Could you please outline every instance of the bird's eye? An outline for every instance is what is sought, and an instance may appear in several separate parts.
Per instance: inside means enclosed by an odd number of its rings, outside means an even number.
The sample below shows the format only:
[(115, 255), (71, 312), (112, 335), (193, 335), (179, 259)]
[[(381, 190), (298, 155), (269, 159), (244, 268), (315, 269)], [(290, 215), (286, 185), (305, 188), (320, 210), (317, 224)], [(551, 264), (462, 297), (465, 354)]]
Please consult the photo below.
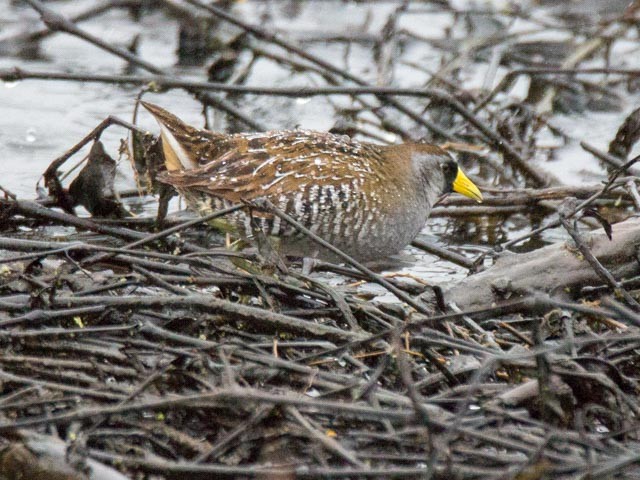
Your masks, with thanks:
[(451, 171), (452, 169), (452, 165), (448, 163), (444, 163), (440, 165), (442, 166), (441, 167), (443, 171), (443, 172), (447, 173)]

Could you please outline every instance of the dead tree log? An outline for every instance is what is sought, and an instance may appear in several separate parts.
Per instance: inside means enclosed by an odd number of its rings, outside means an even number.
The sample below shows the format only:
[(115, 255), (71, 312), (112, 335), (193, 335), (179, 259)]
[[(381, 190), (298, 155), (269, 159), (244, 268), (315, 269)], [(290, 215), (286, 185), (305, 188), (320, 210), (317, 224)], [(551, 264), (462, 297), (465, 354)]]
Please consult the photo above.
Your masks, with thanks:
[[(445, 290), (444, 297), (447, 304), (452, 302), (462, 309), (470, 309), (477, 308), (535, 291), (553, 294), (561, 293), (570, 294), (585, 286), (602, 284), (603, 282), (571, 241), (557, 243), (525, 254), (506, 253), (497, 259), (496, 263), (485, 271), (471, 276)], [(638, 258), (638, 249), (640, 245), (640, 218), (632, 218), (620, 223), (613, 225), (613, 237), (610, 241), (602, 228), (584, 235), (585, 242), (595, 256), (613, 275), (618, 281), (640, 274), (640, 262)]]

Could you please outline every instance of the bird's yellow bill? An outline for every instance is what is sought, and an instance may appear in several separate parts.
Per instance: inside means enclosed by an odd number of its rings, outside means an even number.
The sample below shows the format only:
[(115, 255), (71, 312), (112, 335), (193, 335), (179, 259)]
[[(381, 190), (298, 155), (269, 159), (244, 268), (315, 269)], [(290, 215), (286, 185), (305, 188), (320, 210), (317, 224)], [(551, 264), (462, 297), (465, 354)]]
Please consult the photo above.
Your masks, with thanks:
[(460, 167), (453, 183), (453, 191), (475, 200), (480, 203), (483, 199), (482, 195), (478, 188), (463, 172)]

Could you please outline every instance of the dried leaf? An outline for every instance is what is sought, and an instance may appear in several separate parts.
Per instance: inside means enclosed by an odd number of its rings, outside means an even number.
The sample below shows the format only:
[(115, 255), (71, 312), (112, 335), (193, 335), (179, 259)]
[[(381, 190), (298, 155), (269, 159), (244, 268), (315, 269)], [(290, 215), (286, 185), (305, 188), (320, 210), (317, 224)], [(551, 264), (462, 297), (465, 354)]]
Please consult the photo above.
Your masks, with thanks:
[(609, 146), (608, 152), (622, 159), (626, 159), (634, 145), (640, 138), (640, 108), (639, 108), (630, 113), (619, 128), (614, 139)]
[(604, 230), (609, 240), (612, 240), (612, 227), (610, 223), (602, 216), (600, 214), (596, 209), (592, 208), (586, 208), (583, 212), (583, 217), (590, 217), (596, 219), (600, 223)]
[(134, 131), (131, 134), (131, 151), (125, 150), (122, 146), (121, 151), (125, 151), (131, 162), (135, 177), (136, 182), (140, 190), (146, 190), (150, 192), (157, 192), (159, 188), (163, 185), (156, 181), (156, 177), (159, 172), (165, 170), (164, 163), (164, 158), (159, 138), (148, 134), (144, 135)]
[(96, 140), (90, 152), (87, 164), (73, 181), (70, 186), (69, 193), (74, 205), (82, 205), (94, 216), (122, 218), (129, 215), (125, 209), (115, 198), (114, 184), (116, 168), (116, 162), (105, 151), (101, 142)]

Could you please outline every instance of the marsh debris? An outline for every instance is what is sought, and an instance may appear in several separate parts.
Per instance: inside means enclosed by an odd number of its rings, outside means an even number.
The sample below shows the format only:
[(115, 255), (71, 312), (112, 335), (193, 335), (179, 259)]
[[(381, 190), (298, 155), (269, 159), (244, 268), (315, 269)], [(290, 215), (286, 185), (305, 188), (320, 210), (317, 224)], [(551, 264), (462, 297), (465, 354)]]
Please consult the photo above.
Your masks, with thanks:
[[(251, 251), (233, 252), (203, 222), (214, 220), (167, 217), (161, 227), (154, 214), (130, 215), (140, 194), (172, 195), (158, 190), (159, 143), (131, 121), (110, 116), (47, 167), (39, 201), (24, 200), (0, 180), (0, 473), (6, 477), (79, 478), (324, 478), (630, 478), (638, 475), (638, 370), (640, 346), (638, 187), (638, 109), (630, 112), (605, 151), (560, 125), (559, 118), (598, 110), (617, 111), (633, 100), (639, 72), (616, 54), (636, 41), (638, 2), (532, 2), (507, 11), (450, 2), (403, 2), (383, 10), (383, 2), (315, 2), (313, 8), (368, 8), (371, 12), (343, 31), (295, 29), (309, 2), (109, 1), (72, 15), (61, 15), (64, 4), (27, 0), (46, 27), (0, 38), (2, 52), (37, 51), (39, 43), (53, 34), (69, 34), (127, 62), (122, 72), (39, 71), (22, 67), (0, 70), (1, 79), (104, 83), (145, 96), (181, 88), (203, 103), (204, 123), (229, 132), (289, 127), (282, 114), (310, 98), (319, 99), (339, 132), (382, 143), (412, 139), (439, 143), (452, 151), (483, 184), (484, 204), (450, 196), (435, 207), (431, 216), (448, 219), (437, 246), (426, 237), (413, 243), (468, 278), (445, 285), (406, 275), (385, 276), (346, 258), (344, 265), (276, 263)], [(131, 24), (144, 31), (144, 19), (154, 15), (176, 28), (181, 68), (199, 68), (201, 81), (143, 59), (139, 36), (131, 50), (90, 34), (82, 22), (119, 9), (129, 10)], [(556, 170), (559, 148), (572, 144), (602, 162), (608, 171), (589, 184), (576, 185)], [(132, 139), (123, 151), (135, 170), (138, 190), (117, 191), (115, 150), (104, 147), (102, 133), (108, 128), (127, 128)], [(422, 31), (411, 18), (426, 13), (448, 19), (447, 29)], [(266, 63), (292, 83), (265, 86), (258, 81)], [(66, 162), (91, 149), (78, 175)], [(509, 29), (524, 22), (532, 31)], [(260, 203), (236, 208), (274, 208)], [(436, 62), (419, 52), (428, 47)]]

